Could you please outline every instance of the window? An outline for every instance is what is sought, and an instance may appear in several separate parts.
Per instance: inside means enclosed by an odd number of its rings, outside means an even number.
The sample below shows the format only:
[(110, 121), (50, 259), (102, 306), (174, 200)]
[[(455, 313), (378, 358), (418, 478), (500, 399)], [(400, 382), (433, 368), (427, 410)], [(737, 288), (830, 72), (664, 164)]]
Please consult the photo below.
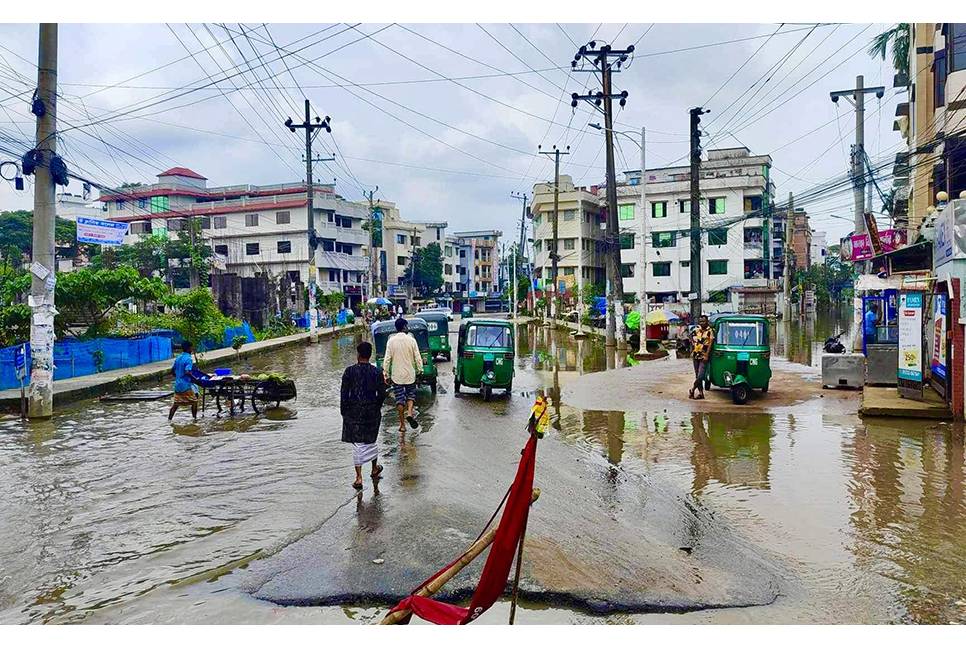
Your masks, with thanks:
[(448, 275), (452, 274), (453, 270), (452, 269), (453, 266), (450, 264), (445, 264), (444, 267), (444, 273)]
[(334, 270), (330, 269), (328, 272), (329, 280), (331, 282), (337, 282), (338, 280), (339, 274), (338, 270)]
[(276, 212), (276, 224), (290, 224), (291, 221), (290, 216), (290, 212), (286, 211)]
[(463, 249), (461, 249), (459, 253), (459, 257), (462, 259), (465, 259), (466, 257), (466, 251)]
[(124, 209), (125, 207), (125, 201), (123, 200), (118, 200), (116, 203), (117, 208), (119, 211)]
[(634, 277), (634, 270), (635, 264), (621, 264), (621, 274), (622, 278), (630, 278)]
[(683, 268), (689, 268), (690, 266), (690, 261), (688, 260), (684, 260), (680, 262), (680, 267)]
[(214, 252), (221, 255), (226, 256), (228, 255), (228, 244), (218, 244), (214, 246)]
[(656, 262), (652, 264), (652, 276), (657, 277), (669, 277), (671, 274), (671, 262)]
[(502, 326), (480, 325), (470, 326), (467, 332), (466, 346), (477, 346), (487, 348), (497, 348), (509, 346), (509, 328)]
[(934, 81), (934, 97), (935, 107), (937, 107), (945, 105), (945, 90), (947, 71), (946, 50), (941, 50), (935, 53), (933, 75)]
[(258, 214), (245, 214), (245, 227), (258, 227)]
[(748, 196), (744, 197), (744, 213), (752, 212), (756, 212), (762, 210), (762, 196)]
[(956, 72), (966, 69), (966, 23), (950, 23), (947, 41), (949, 44), (947, 48), (947, 67), (948, 73)]
[(130, 234), (143, 234), (152, 232), (152, 225), (150, 221), (145, 221), (141, 222), (137, 222), (131, 223), (130, 228)]
[(683, 200), (678, 200), (679, 212), (683, 214), (690, 214), (691, 202), (688, 198)]
[(724, 214), (726, 207), (725, 197), (718, 197), (716, 198), (708, 198), (708, 208), (709, 214)]
[(744, 243), (759, 245), (763, 243), (763, 236), (762, 229), (757, 227), (752, 228), (746, 228), (744, 231)]
[(716, 228), (708, 230), (708, 245), (727, 245), (727, 228)]
[(211, 217), (207, 216), (203, 216), (200, 220), (201, 224), (201, 229), (211, 229)]
[(619, 220), (634, 220), (634, 204), (623, 204), (618, 207), (618, 214)]
[(169, 219), (167, 222), (167, 227), (169, 231), (182, 231), (187, 229), (187, 224), (185, 219)]
[(667, 216), (666, 208), (668, 203), (665, 201), (660, 201), (656, 202), (651, 202), (651, 218), (663, 218)]
[(453, 250), (452, 246), (446, 246), (445, 249), (445, 256), (448, 257), (452, 257), (453, 255)]
[(708, 275), (726, 275), (728, 272), (728, 260), (708, 260)]
[(574, 276), (575, 274), (575, 268), (571, 267), (567, 267), (563, 268), (563, 274), (566, 276)]
[(669, 231), (665, 232), (652, 232), (652, 246), (656, 248), (661, 248), (674, 247), (676, 244), (676, 231)]
[(254, 243), (246, 243), (245, 246), (246, 251), (246, 255), (258, 255), (260, 251), (260, 246), (258, 242)]
[(323, 251), (335, 251), (335, 241), (328, 239), (323, 239), (321, 243), (322, 245)]
[(711, 303), (728, 303), (730, 300), (730, 294), (729, 290), (726, 289), (722, 290), (715, 290), (709, 291), (709, 295), (708, 300)]
[(403, 234), (397, 234), (396, 237), (396, 243), (401, 245), (405, 245), (406, 243), (406, 236)]
[(169, 209), (169, 196), (154, 196), (150, 198), (150, 205), (149, 209), (151, 213), (156, 213), (170, 210)]
[(533, 242), (533, 244), (534, 252), (539, 253), (542, 251), (542, 242), (541, 240), (537, 240)]
[(214, 229), (227, 229), (227, 216), (214, 216), (213, 219), (213, 225)]
[(538, 213), (533, 215), (533, 220), (535, 226), (539, 226), (541, 222), (541, 214)]
[(572, 238), (568, 238), (563, 240), (564, 246), (564, 250), (574, 250), (575, 248), (576, 239)]
[(292, 250), (291, 241), (277, 241), (277, 252), (280, 254), (284, 254), (291, 253)]
[(715, 344), (733, 346), (766, 346), (768, 342), (764, 322), (723, 322), (718, 329)]
[(634, 249), (635, 239), (635, 235), (632, 231), (627, 233), (620, 233), (620, 248), (623, 250), (630, 249)]
[(397, 265), (401, 265), (402, 266), (406, 265), (407, 260), (405, 256), (397, 256)]
[(417, 247), (421, 246), (421, 238), (419, 237), (412, 237), (412, 244)]
[(590, 222), (590, 213), (588, 212), (583, 212), (583, 222), (589, 224)]
[(137, 201), (138, 205), (138, 209), (143, 210), (147, 209), (147, 201), (145, 198), (141, 198)]
[(576, 216), (575, 210), (566, 210), (563, 214), (563, 221), (574, 221)]

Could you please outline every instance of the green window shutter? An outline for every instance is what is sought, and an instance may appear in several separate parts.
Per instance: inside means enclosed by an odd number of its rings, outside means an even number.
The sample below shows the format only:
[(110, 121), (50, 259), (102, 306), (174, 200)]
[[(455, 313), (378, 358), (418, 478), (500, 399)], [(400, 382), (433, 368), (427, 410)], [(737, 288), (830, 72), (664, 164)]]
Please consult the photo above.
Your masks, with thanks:
[(726, 275), (728, 270), (727, 271), (728, 261), (726, 260), (709, 260), (708, 265), (708, 271), (709, 275)]
[(634, 204), (624, 204), (619, 206), (619, 220), (633, 220), (634, 216)]
[(662, 218), (666, 217), (666, 202), (662, 201), (660, 202), (655, 202), (651, 203), (652, 218)]
[(715, 229), (708, 230), (708, 245), (727, 245), (727, 228), (717, 228)]
[(653, 276), (658, 277), (665, 277), (670, 276), (671, 273), (670, 262), (656, 262), (652, 264), (652, 272)]
[(723, 214), (725, 211), (725, 197), (721, 197), (719, 198), (715, 198), (715, 214)]

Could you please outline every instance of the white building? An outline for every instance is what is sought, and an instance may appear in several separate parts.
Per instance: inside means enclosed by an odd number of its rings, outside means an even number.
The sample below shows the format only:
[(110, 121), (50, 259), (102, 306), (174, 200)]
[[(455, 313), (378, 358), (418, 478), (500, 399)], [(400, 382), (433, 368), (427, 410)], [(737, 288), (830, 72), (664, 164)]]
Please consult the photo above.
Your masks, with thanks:
[(310, 256), (306, 188), (303, 182), (264, 186), (242, 185), (209, 188), (204, 177), (186, 168), (177, 167), (160, 174), (158, 183), (115, 191), (99, 199), (107, 204), (107, 215), (111, 220), (128, 221), (131, 225), (126, 243), (150, 234), (177, 232), (187, 227), (188, 221), (198, 220), (203, 240), (208, 241), (226, 271), (246, 278), (265, 273), (274, 280), (286, 272), (292, 280), (309, 283), (311, 263), (314, 257), (316, 283), (322, 293), (342, 292), (350, 306), (364, 299), (368, 268), (368, 233), (361, 227), (368, 217), (368, 209), (337, 196), (332, 185), (315, 184), (313, 200), (314, 226), (317, 241), (314, 254)]
[(812, 265), (824, 265), (828, 254), (827, 241), (827, 237), (826, 232), (813, 230), (811, 239), (810, 250), (810, 256)]
[(103, 206), (99, 204), (97, 200), (92, 200), (81, 195), (77, 195), (65, 192), (57, 194), (56, 199), (56, 216), (65, 219), (76, 222), (78, 217), (99, 218), (105, 218), (106, 216)]

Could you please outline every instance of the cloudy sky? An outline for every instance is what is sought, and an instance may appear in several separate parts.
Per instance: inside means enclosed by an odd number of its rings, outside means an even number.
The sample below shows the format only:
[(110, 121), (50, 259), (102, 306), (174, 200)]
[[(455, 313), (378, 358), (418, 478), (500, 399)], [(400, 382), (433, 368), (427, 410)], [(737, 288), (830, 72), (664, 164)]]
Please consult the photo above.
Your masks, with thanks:
[[(615, 90), (628, 90), (627, 106), (616, 114), (616, 127), (636, 134), (646, 124), (648, 168), (686, 162), (688, 109), (699, 104), (713, 111), (703, 118), (706, 147), (747, 145), (755, 154), (772, 154), (778, 195), (805, 191), (846, 172), (855, 119), (848, 102), (831, 103), (828, 92), (852, 87), (861, 73), (867, 86), (886, 85), (884, 99), (867, 99), (866, 148), (873, 161), (893, 157), (901, 142), (892, 128), (895, 104), (906, 97), (892, 87), (892, 66), (865, 53), (871, 39), (885, 24), (488, 24), (480, 25), (358, 24), (278, 25), (220, 24), (62, 25), (60, 31), (60, 150), (73, 169), (105, 185), (154, 181), (155, 174), (173, 165), (186, 166), (208, 177), (211, 185), (299, 181), (304, 175), (302, 135), (291, 133), (281, 124), (288, 115), (300, 121), (304, 95), (318, 115), (331, 117), (332, 135), (319, 135), (316, 153), (336, 155), (337, 163), (315, 164), (319, 181), (336, 178), (338, 192), (353, 201), (378, 184), (378, 196), (396, 202), (407, 219), (448, 221), (452, 230), (492, 227), (514, 232), (521, 208), (510, 191), (531, 191), (534, 182), (551, 178), (552, 160), (537, 154), (537, 147), (571, 146), (562, 170), (584, 185), (602, 182), (604, 175), (603, 136), (586, 124), (603, 120), (588, 104), (572, 111), (569, 93), (597, 89), (594, 75), (569, 72), (576, 46), (593, 38), (622, 48), (636, 43), (636, 55), (615, 79)], [(34, 134), (28, 102), (36, 77), (37, 25), (0, 25), (0, 149), (24, 150)], [(832, 240), (851, 230), (851, 195), (842, 192), (807, 204), (814, 229), (828, 231)], [(0, 180), (0, 209), (31, 207), (33, 197)], [(639, 166), (639, 148), (627, 138), (619, 138), (618, 171)]]

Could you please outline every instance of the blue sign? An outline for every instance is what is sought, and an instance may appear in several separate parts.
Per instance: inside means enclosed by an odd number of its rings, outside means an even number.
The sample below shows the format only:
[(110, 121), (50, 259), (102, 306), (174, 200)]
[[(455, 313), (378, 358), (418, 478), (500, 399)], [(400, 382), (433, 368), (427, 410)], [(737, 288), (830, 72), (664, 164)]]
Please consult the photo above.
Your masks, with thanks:
[(15, 353), (14, 362), (17, 379), (22, 381), (26, 376), (26, 345), (22, 345), (16, 349)]
[(78, 243), (90, 243), (104, 245), (122, 245), (124, 238), (128, 231), (128, 223), (82, 217), (78, 217), (76, 225), (76, 239)]

